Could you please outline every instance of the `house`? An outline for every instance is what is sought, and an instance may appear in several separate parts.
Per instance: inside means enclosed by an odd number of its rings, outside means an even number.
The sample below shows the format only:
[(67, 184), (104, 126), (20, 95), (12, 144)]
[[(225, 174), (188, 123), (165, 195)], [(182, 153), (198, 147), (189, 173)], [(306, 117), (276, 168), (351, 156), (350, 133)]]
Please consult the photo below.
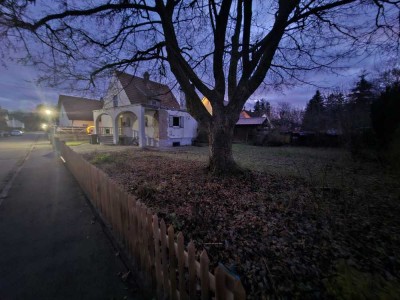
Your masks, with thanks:
[(78, 97), (64, 95), (60, 95), (58, 100), (59, 116), (59, 127), (86, 127), (94, 125), (93, 116), (93, 110), (102, 109), (103, 105), (102, 101)]
[[(250, 141), (254, 141), (258, 136), (259, 132), (263, 132), (262, 135), (266, 135), (266, 131), (272, 128), (272, 125), (269, 119), (266, 115), (259, 117), (252, 117), (251, 113), (250, 111), (242, 110), (240, 114), (239, 119), (236, 124), (234, 130), (234, 140), (238, 142), (244, 142), (246, 143)], [(212, 106), (209, 100), (205, 97), (203, 97), (202, 102), (208, 112), (212, 115)]]
[(117, 71), (112, 78), (109, 87), (103, 100), (103, 104), (102, 108), (93, 111), (93, 118), (95, 121), (95, 132), (99, 137), (100, 143), (128, 143), (126, 144), (138, 143), (140, 147), (148, 146), (163, 147), (191, 145), (197, 133), (197, 123), (191, 115), (185, 110), (181, 109), (179, 104), (168, 86), (151, 80), (148, 72), (144, 73), (143, 78)]
[(6, 121), (7, 125), (9, 128), (18, 129), (23, 129), (25, 128), (25, 124), (22, 122), (14, 118), (8, 119), (7, 115), (6, 117)]

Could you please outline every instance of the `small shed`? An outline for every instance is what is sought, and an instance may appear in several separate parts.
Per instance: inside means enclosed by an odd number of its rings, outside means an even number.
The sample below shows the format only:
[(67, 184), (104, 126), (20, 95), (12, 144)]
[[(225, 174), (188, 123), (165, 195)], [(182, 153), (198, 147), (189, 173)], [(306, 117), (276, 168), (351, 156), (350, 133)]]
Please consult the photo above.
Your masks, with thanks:
[(237, 122), (234, 131), (234, 140), (238, 142), (246, 142), (244, 143), (253, 142), (258, 132), (261, 131), (268, 130), (271, 126), (269, 119), (265, 117), (245, 118), (241, 117)]

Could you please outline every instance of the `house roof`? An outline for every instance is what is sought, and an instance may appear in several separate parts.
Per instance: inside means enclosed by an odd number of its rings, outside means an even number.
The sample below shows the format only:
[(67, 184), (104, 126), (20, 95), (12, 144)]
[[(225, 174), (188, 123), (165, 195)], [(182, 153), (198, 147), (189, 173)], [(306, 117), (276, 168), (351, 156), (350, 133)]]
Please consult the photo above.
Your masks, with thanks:
[(242, 110), (240, 114), (240, 118), (251, 118), (251, 117), (247, 111), (246, 110)]
[(266, 117), (256, 117), (254, 118), (239, 118), (238, 123), (237, 121), (236, 125), (261, 125), (265, 123), (269, 119)]
[(131, 104), (148, 104), (150, 99), (159, 100), (161, 103), (161, 107), (165, 108), (174, 109), (179, 109), (180, 106), (175, 97), (168, 86), (163, 84), (159, 83), (153, 81), (148, 78), (142, 78), (128, 74), (123, 72), (117, 71), (116, 74), (117, 77), (121, 83), (128, 97)]
[(60, 95), (58, 103), (60, 109), (62, 105), (67, 115), (69, 120), (76, 120), (93, 121), (93, 110), (101, 109), (103, 105), (102, 101), (84, 98), (64, 95)]

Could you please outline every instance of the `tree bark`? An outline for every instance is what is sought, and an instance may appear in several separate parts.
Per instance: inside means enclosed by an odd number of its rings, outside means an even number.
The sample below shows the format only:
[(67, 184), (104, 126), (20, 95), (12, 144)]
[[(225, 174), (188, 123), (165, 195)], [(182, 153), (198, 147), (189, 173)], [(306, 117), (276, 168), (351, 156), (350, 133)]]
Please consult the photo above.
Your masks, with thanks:
[(239, 173), (241, 170), (234, 160), (233, 158), (232, 145), (234, 133), (234, 129), (235, 123), (232, 124), (232, 121), (227, 116), (223, 118), (226, 120), (218, 120), (214, 119), (209, 126), (209, 171), (216, 175), (227, 175), (232, 174)]

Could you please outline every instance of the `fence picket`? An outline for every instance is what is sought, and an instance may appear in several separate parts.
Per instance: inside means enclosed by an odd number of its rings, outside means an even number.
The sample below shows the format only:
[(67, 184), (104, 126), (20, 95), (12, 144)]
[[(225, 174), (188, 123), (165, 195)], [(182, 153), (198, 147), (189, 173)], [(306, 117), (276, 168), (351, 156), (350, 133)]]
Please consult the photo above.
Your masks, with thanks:
[(153, 231), (155, 250), (155, 264), (154, 262), (156, 276), (157, 288), (157, 294), (160, 299), (161, 299), (162, 295), (162, 282), (161, 267), (160, 246), (160, 231), (159, 227), (158, 218), (156, 214), (153, 217)]
[(160, 225), (161, 252), (162, 252), (161, 256), (162, 266), (162, 274), (163, 282), (164, 294), (167, 295), (169, 294), (168, 266), (167, 253), (167, 246), (166, 237), (167, 239), (166, 232), (166, 226), (165, 222), (162, 218), (160, 224)]
[(203, 250), (200, 256), (200, 272), (201, 292), (201, 299), (204, 300), (208, 300), (209, 298), (209, 288), (210, 284), (209, 281), (209, 259), (206, 251), (204, 250)]
[(245, 300), (246, 298), (246, 293), (244, 288), (240, 280), (237, 280), (234, 285), (233, 292), (234, 296), (234, 300)]
[(168, 242), (169, 254), (169, 258), (170, 276), (169, 274), (170, 280), (170, 298), (173, 300), (177, 299), (176, 288), (177, 288), (176, 281), (176, 260), (175, 249), (174, 232), (174, 228), (170, 225), (168, 228)]
[(178, 263), (179, 283), (179, 290), (180, 300), (184, 300), (187, 298), (185, 286), (185, 265), (184, 244), (184, 237), (181, 231), (178, 235), (177, 238), (177, 255)]
[(195, 299), (196, 297), (196, 273), (195, 254), (195, 247), (193, 241), (190, 241), (189, 245), (188, 246), (188, 260), (189, 280), (189, 299)]
[(223, 300), (227, 298), (225, 286), (225, 274), (224, 270), (220, 267), (218, 266), (215, 270), (214, 274), (215, 276), (215, 282), (216, 286), (215, 288), (216, 296), (216, 300)]

